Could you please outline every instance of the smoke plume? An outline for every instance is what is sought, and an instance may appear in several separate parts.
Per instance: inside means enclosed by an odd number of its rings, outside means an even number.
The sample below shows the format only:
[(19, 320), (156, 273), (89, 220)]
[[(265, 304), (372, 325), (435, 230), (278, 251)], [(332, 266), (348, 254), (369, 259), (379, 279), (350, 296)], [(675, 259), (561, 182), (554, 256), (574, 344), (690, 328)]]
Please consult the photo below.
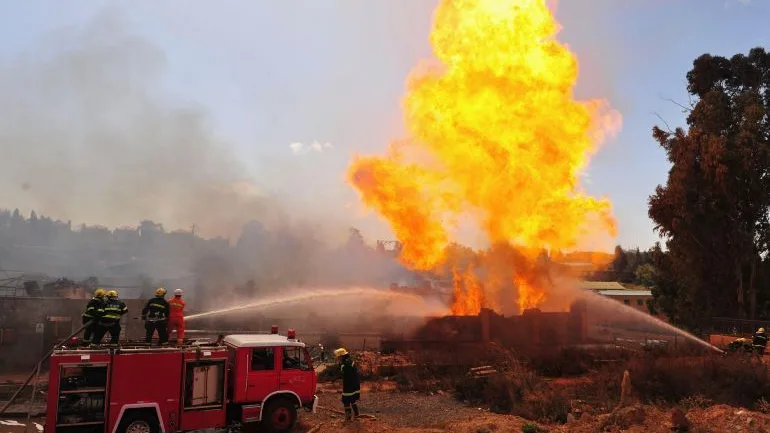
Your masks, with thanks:
[[(81, 28), (68, 28), (48, 37), (27, 52), (0, 61), (0, 182), (0, 208), (19, 208), (25, 216), (31, 211), (56, 219), (112, 228), (137, 225), (148, 219), (164, 225), (165, 234), (149, 223), (142, 223), (142, 237), (119, 240), (103, 231), (90, 235), (64, 229), (64, 233), (55, 232), (50, 222), (7, 218), (0, 222), (0, 244), (14, 246), (0, 251), (0, 269), (19, 269), (47, 274), (52, 278), (97, 276), (103, 281), (121, 277), (145, 281), (145, 294), (152, 292), (152, 284), (171, 284), (188, 289), (189, 299), (201, 293), (231, 294), (244, 301), (284, 287), (360, 284), (386, 286), (401, 269), (391, 258), (378, 255), (360, 239), (339, 248), (328, 242), (332, 234), (341, 233), (344, 240), (346, 226), (303, 212), (303, 222), (293, 216), (287, 200), (264, 193), (228, 144), (218, 138), (204, 110), (169, 96), (164, 90), (166, 59), (158, 47), (133, 32), (121, 14), (109, 9)], [(213, 243), (167, 233), (178, 228), (190, 232), (194, 223), (197, 236), (229, 238), (231, 244)], [(331, 144), (314, 143), (307, 146), (298, 143), (291, 148), (297, 153), (331, 149)]]
[(275, 204), (256, 187), (228, 146), (215, 136), (204, 112), (190, 105), (175, 101), (161, 90), (165, 67), (164, 53), (157, 47), (133, 33), (119, 14), (109, 11), (100, 15), (83, 28), (62, 31), (45, 40), (34, 52), (25, 53), (0, 66), (0, 181), (4, 186), (0, 206), (30, 209), (62, 219), (110, 226), (133, 225), (144, 219), (159, 221), (170, 227), (189, 229), (192, 223), (199, 225), (201, 234), (232, 236), (250, 219), (268, 217)]

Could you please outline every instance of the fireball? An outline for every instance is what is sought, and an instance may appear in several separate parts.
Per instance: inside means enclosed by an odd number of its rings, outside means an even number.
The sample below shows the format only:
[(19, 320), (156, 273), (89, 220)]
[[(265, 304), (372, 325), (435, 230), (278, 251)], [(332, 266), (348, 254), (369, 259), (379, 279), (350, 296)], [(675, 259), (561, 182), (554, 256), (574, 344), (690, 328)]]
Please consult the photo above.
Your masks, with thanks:
[[(400, 261), (411, 269), (432, 270), (444, 261), (454, 222), (461, 216), (470, 215), (491, 244), (513, 245), (533, 263), (542, 250), (573, 250), (592, 237), (616, 235), (616, 225), (610, 201), (589, 196), (580, 188), (580, 175), (604, 138), (620, 129), (620, 115), (601, 100), (579, 101), (572, 96), (578, 73), (577, 57), (556, 39), (559, 26), (544, 0), (443, 0), (436, 10), (430, 40), (436, 60), (418, 65), (409, 76), (403, 106), (408, 138), (393, 142), (384, 156), (355, 157), (348, 170), (348, 180), (358, 191), (364, 204), (388, 221), (403, 246)], [(511, 263), (512, 275), (504, 278), (487, 269), (483, 285), (472, 271), (455, 272), (455, 314), (475, 314), (489, 301), (483, 292), (493, 285), (510, 287), (517, 292), (519, 309), (536, 308), (548, 297), (548, 286), (532, 274), (533, 264)]]

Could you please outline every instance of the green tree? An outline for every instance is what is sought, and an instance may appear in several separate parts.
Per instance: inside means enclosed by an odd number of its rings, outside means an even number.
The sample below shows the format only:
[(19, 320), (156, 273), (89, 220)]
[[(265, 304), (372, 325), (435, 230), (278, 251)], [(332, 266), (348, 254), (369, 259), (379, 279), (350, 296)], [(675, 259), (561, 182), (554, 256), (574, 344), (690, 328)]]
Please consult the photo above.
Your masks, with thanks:
[(612, 263), (612, 270), (618, 274), (619, 274), (625, 271), (628, 265), (628, 258), (625, 252), (620, 245), (616, 245), (614, 252), (614, 259)]
[(647, 287), (651, 287), (655, 285), (655, 282), (657, 270), (653, 264), (647, 263), (641, 265), (636, 268), (635, 273), (635, 281), (636, 283)]
[(665, 295), (677, 300), (676, 307), (693, 309), (687, 320), (682, 314), (674, 314), (686, 321), (701, 322), (713, 315), (745, 316), (747, 311), (753, 317), (756, 310), (756, 273), (758, 261), (768, 250), (768, 206), (770, 202), (770, 156), (768, 116), (770, 104), (770, 55), (761, 48), (755, 48), (747, 55), (738, 54), (729, 59), (705, 54), (694, 60), (693, 68), (687, 75), (688, 91), (695, 101), (687, 118), (688, 130), (665, 131), (657, 126), (653, 130), (653, 136), (666, 152), (671, 165), (666, 185), (659, 186), (649, 200), (649, 215), (666, 242), (668, 252), (664, 254), (673, 274), (677, 276), (676, 289), (683, 293)]

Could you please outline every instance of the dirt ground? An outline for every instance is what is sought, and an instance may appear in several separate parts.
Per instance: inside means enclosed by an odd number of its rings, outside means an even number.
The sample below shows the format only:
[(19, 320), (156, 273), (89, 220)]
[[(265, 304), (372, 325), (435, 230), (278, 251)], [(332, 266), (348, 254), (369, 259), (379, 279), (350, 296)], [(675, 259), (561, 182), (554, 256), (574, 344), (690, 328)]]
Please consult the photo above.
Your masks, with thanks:
[[(671, 433), (671, 410), (645, 405), (632, 405), (614, 413), (596, 416), (587, 415), (564, 425), (547, 425), (531, 422), (516, 416), (491, 413), (488, 409), (463, 405), (447, 394), (428, 395), (413, 393), (404, 393), (393, 390), (365, 391), (359, 404), (362, 414), (371, 415), (376, 419), (363, 419), (346, 423), (343, 415), (329, 410), (342, 410), (338, 394), (329, 387), (321, 393), (321, 409), (315, 414), (301, 412), (297, 432), (305, 433), (319, 426), (318, 433), (344, 432), (401, 433), (521, 433), (525, 425), (536, 425), (541, 433), (597, 433), (601, 432), (620, 433)], [(686, 416), (691, 425), (690, 433), (770, 433), (770, 416), (740, 408), (719, 405), (703, 409), (693, 409)]]
[[(374, 417), (345, 423), (338, 391), (334, 385), (323, 384), (319, 387), (320, 407), (316, 414), (300, 411), (296, 433), (366, 432), (372, 433), (521, 433), (526, 424), (537, 425), (537, 432), (562, 433), (668, 433), (672, 432), (670, 410), (646, 405), (632, 405), (614, 413), (596, 416), (586, 415), (565, 425), (547, 425), (534, 423), (515, 416), (495, 414), (486, 409), (462, 404), (445, 392), (432, 395), (398, 392), (392, 384), (380, 383), (374, 389), (366, 383), (360, 404), (362, 414)], [(694, 409), (687, 414), (687, 418), (692, 424), (690, 433), (770, 433), (770, 416), (744, 409), (721, 405), (701, 409)], [(0, 418), (0, 433), (42, 433), (43, 419), (33, 418), (28, 422), (26, 418)]]

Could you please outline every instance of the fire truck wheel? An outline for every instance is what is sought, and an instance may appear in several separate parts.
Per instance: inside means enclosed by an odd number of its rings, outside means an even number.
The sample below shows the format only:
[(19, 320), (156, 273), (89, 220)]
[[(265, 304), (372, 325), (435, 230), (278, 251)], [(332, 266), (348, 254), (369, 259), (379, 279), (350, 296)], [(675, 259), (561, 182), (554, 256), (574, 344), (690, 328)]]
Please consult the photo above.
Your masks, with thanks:
[(136, 413), (138, 414), (127, 415), (121, 422), (117, 433), (159, 433), (160, 428), (156, 416), (153, 414)]
[(297, 413), (295, 405), (290, 401), (281, 399), (267, 404), (265, 414), (262, 419), (263, 419), (267, 432), (280, 433), (289, 432), (295, 425), (297, 418)]

